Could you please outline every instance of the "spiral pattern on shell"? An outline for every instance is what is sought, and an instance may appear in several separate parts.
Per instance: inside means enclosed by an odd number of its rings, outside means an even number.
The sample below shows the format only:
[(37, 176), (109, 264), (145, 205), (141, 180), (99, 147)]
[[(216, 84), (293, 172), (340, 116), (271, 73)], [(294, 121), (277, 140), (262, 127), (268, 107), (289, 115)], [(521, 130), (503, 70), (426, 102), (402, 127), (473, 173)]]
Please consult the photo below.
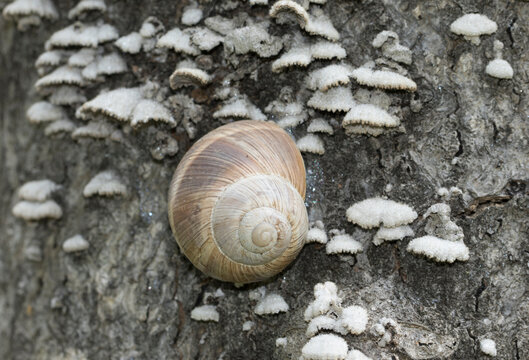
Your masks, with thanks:
[(239, 283), (260, 281), (275, 275), (285, 268), (297, 255), (303, 246), (308, 228), (307, 214), (304, 203), (305, 189), (305, 170), (302, 158), (294, 142), (286, 132), (273, 123), (256, 121), (238, 121), (215, 129), (195, 143), (182, 159), (174, 174), (169, 193), (169, 218), (173, 233), (182, 251), (195, 266), (207, 275), (221, 280)]

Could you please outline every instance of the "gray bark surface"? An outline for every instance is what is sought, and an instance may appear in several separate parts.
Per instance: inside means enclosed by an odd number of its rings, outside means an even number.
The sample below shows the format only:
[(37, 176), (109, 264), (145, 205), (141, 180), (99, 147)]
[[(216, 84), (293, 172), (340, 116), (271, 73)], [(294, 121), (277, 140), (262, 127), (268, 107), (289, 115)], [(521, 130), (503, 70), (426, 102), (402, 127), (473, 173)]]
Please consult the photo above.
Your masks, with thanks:
[[(310, 220), (323, 220), (327, 229), (343, 229), (364, 245), (364, 251), (356, 255), (326, 255), (324, 245), (308, 244), (286, 271), (264, 283), (240, 287), (214, 280), (200, 273), (179, 251), (167, 219), (167, 190), (178, 161), (193, 142), (185, 132), (154, 124), (135, 130), (123, 126), (126, 145), (108, 140), (72, 140), (68, 134), (46, 138), (42, 127), (28, 123), (24, 112), (41, 98), (33, 86), (39, 77), (33, 65), (51, 34), (71, 23), (66, 14), (76, 1), (55, 0), (61, 19), (24, 32), (17, 31), (15, 23), (0, 18), (0, 359), (298, 359), (306, 339), (303, 312), (313, 297), (313, 285), (326, 281), (336, 282), (345, 305), (361, 305), (367, 309), (370, 320), (365, 334), (344, 337), (350, 345), (374, 359), (482, 359), (479, 340), (490, 337), (497, 343), (498, 359), (529, 360), (529, 20), (528, 1), (329, 1), (323, 8), (339, 32), (348, 57), (343, 61), (355, 67), (382, 56), (370, 43), (381, 30), (393, 30), (413, 53), (413, 63), (405, 68), (418, 86), (417, 92), (386, 91), (394, 106), (400, 106), (403, 129), (375, 137), (346, 135), (340, 125), (343, 113), (315, 112), (335, 125), (335, 136), (324, 136), (325, 155), (303, 154), (307, 171), (307, 203)], [(272, 73), (269, 66), (277, 56), (262, 58), (255, 54), (227, 55), (221, 45), (210, 52), (214, 82), (202, 90), (169, 90), (169, 78), (177, 62), (187, 57), (170, 52), (163, 61), (145, 54), (123, 55), (131, 71), (85, 89), (89, 100), (105, 88), (134, 87), (151, 79), (167, 87), (170, 94), (190, 94), (203, 108), (196, 139), (222, 124), (211, 115), (222, 104), (212, 95), (226, 77), (261, 110), (288, 90), (301, 96), (305, 103), (311, 93), (304, 89), (306, 74), (331, 62), (315, 61), (307, 68), (292, 68), (281, 73)], [(374, 246), (371, 241), (376, 230), (364, 230), (347, 221), (345, 210), (359, 200), (382, 195), (412, 206), (421, 215), (439, 199), (437, 188), (459, 186), (464, 195), (451, 197), (452, 220), (463, 228), (470, 261), (443, 265), (405, 251), (410, 239)], [(109, 1), (105, 21), (115, 26), (121, 36), (138, 30), (147, 16), (157, 16), (168, 30), (179, 25), (185, 1)], [(26, 181), (48, 178), (63, 186), (53, 197), (65, 211), (62, 219), (28, 223), (11, 215), (19, 187)], [(270, 20), (269, 33), (279, 37), (299, 31), (299, 25), (274, 23), (265, 6), (249, 6), (248, 1), (199, 2), (205, 18), (216, 15), (257, 21)], [(484, 13), (499, 25), (496, 34), (481, 37), (479, 47), (448, 31), (451, 23), (465, 13)], [(128, 196), (83, 198), (82, 189), (94, 175), (106, 169), (114, 169), (127, 184)], [(272, 316), (257, 316), (248, 292), (262, 285), (284, 297), (291, 311)], [(483, 69), (493, 57), (493, 40), (504, 42), (503, 56), (514, 68), (513, 80), (499, 80), (486, 75)], [(379, 338), (368, 330), (383, 316), (399, 322), (403, 332), (384, 348), (377, 345)], [(150, 153), (160, 145), (159, 132), (169, 133), (179, 144), (179, 153), (156, 161)], [(217, 305), (220, 322), (195, 322), (189, 317), (193, 307), (207, 303)], [(79, 232), (90, 242), (89, 250), (75, 254), (64, 253), (61, 243)], [(29, 261), (23, 251), (32, 244), (41, 249), (41, 261)], [(426, 222), (421, 216), (411, 225), (417, 236), (425, 235)], [(291, 131), (297, 139), (305, 134), (308, 121)], [(288, 339), (286, 347), (276, 347), (275, 341), (282, 336)], [(242, 331), (243, 322), (256, 322), (252, 331)], [(71, 119), (82, 125), (70, 108)], [(220, 288), (225, 296), (212, 296)], [(353, 91), (361, 87), (352, 81)]]

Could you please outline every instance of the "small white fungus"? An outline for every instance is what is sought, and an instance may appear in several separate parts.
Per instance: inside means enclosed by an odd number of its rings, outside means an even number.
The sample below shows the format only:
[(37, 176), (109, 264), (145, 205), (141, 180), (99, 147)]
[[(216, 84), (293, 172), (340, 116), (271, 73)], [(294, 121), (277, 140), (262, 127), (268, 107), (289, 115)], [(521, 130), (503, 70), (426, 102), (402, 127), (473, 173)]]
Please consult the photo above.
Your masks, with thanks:
[(333, 127), (324, 119), (322, 118), (318, 118), (312, 120), (307, 129), (307, 132), (312, 133), (325, 133), (331, 135), (333, 135), (334, 131)]
[(81, 74), (81, 70), (77, 68), (68, 66), (61, 66), (49, 74), (41, 78), (34, 84), (38, 91), (45, 87), (65, 84), (69, 85), (84, 86), (84, 80)]
[(128, 121), (130, 118), (135, 107), (142, 98), (141, 90), (138, 88), (120, 88), (104, 93), (100, 94), (93, 99), (83, 104), (80, 109), (80, 114), (85, 115), (90, 112), (95, 113), (101, 113), (121, 121)]
[(46, 122), (51, 122), (65, 118), (65, 114), (61, 107), (51, 104), (45, 101), (41, 101), (34, 104), (27, 110), (26, 115), (30, 123), (36, 124)]
[(347, 210), (346, 214), (348, 221), (352, 222), (364, 228), (371, 228), (376, 227), (382, 224), (386, 227), (395, 227), (411, 223), (416, 219), (418, 215), (410, 206), (390, 200), (379, 198), (370, 198), (357, 203), (356, 203)]
[(141, 124), (145, 124), (151, 121), (157, 121), (164, 122), (168, 124), (173, 127), (176, 126), (176, 122), (173, 117), (170, 111), (166, 107), (159, 103), (153, 100), (143, 99), (136, 105), (133, 111), (131, 121), (131, 126), (135, 127)]
[(99, 121), (90, 121), (87, 125), (79, 127), (74, 130), (71, 135), (73, 139), (88, 138), (101, 139), (110, 138), (113, 140), (117, 140), (117, 138), (119, 131), (109, 124), (105, 122)]
[(326, 244), (328, 240), (328, 236), (324, 230), (316, 227), (309, 229), (308, 233), (307, 234), (306, 243), (313, 243), (313, 242), (317, 243)]
[(170, 85), (172, 89), (177, 89), (181, 87), (192, 85), (197, 85), (202, 86), (206, 85), (211, 81), (211, 77), (204, 71), (200, 69), (194, 68), (181, 67), (176, 69), (170, 77)]
[(322, 330), (326, 330), (335, 331), (337, 324), (336, 320), (329, 316), (325, 315), (319, 315), (310, 320), (309, 324), (306, 331), (306, 337), (312, 337)]
[(283, 298), (278, 294), (269, 294), (260, 299), (255, 308), (254, 311), (256, 314), (261, 315), (276, 314), (282, 312), (286, 312), (290, 309), (288, 305)]
[(354, 349), (350, 350), (347, 356), (346, 360), (373, 360), (364, 354), (358, 350)]
[(512, 79), (514, 74), (513, 69), (510, 64), (506, 61), (502, 59), (496, 59), (489, 62), (486, 67), (485, 72), (489, 75), (496, 78), (503, 79)]
[(200, 321), (211, 321), (218, 322), (219, 320), (219, 314), (217, 311), (215, 306), (211, 305), (202, 305), (204, 306), (195, 307), (191, 312), (191, 317), (193, 320)]
[(334, 236), (327, 244), (326, 247), (326, 254), (337, 254), (346, 253), (355, 254), (363, 250), (362, 244), (358, 241), (354, 240), (352, 236), (348, 234), (342, 234)]
[(19, 202), (13, 207), (12, 211), (14, 216), (30, 221), (35, 220), (41, 220), (46, 218), (57, 219), (62, 218), (62, 209), (54, 200), (48, 200), (44, 202), (35, 202), (23, 201)]
[(399, 43), (399, 36), (395, 32), (391, 31), (381, 31), (375, 38), (372, 43), (372, 46), (376, 48), (382, 48), (383, 55), (397, 62), (408, 64), (408, 65), (412, 63), (412, 53), (410, 49), (400, 44)]
[(469, 250), (465, 244), (461, 241), (452, 241), (443, 239), (433, 236), (425, 236), (411, 240), (407, 247), (407, 251), (416, 254), (420, 254), (439, 262), (445, 262), (452, 263), (457, 260), (462, 261), (467, 261), (469, 258)]
[(190, 26), (199, 23), (202, 18), (203, 14), (202, 10), (192, 5), (185, 8), (184, 9), (181, 20), (182, 24)]
[(98, 11), (102, 13), (106, 12), (106, 5), (104, 0), (81, 0), (76, 6), (69, 11), (68, 16), (69, 19), (79, 18), (83, 13), (95, 11)]
[(299, 24), (304, 29), (309, 21), (309, 15), (303, 6), (294, 1), (290, 0), (279, 0), (273, 4), (270, 10), (269, 15), (274, 18), (278, 17), (281, 13), (288, 13), (293, 14), (296, 18)]
[(417, 87), (416, 83), (412, 80), (402, 75), (391, 71), (379, 70), (373, 70), (366, 67), (360, 67), (352, 71), (351, 75), (358, 83), (363, 85), (385, 89), (392, 89), (401, 90), (416, 91)]
[(49, 198), (53, 192), (61, 188), (61, 186), (48, 179), (32, 181), (26, 183), (19, 188), (18, 193), (19, 198), (24, 200), (42, 202), (49, 199)]
[(413, 236), (415, 232), (407, 225), (403, 225), (405, 226), (400, 226), (392, 228), (380, 227), (373, 239), (373, 244), (380, 245), (384, 242), (389, 241), (394, 241), (403, 239), (404, 237)]
[(40, 18), (45, 18), (53, 20), (58, 18), (58, 13), (52, 1), (50, 0), (15, 0), (3, 9), (3, 17), (8, 18), (18, 19), (20, 18), (34, 15)]
[(480, 348), (481, 352), (489, 356), (494, 357), (497, 355), (496, 343), (491, 339), (485, 338), (487, 339), (484, 339), (480, 340)]
[(348, 67), (343, 65), (333, 64), (317, 70), (309, 74), (308, 84), (308, 88), (314, 90), (326, 91), (332, 87), (343, 85), (347, 85), (350, 81), (351, 70)]
[(119, 54), (115, 53), (111, 53), (103, 56), (97, 59), (82, 70), (83, 77), (89, 80), (95, 80), (101, 75), (111, 75), (116, 74), (123, 73), (127, 71), (127, 65), (125, 61)]
[(179, 52), (190, 55), (200, 55), (200, 50), (191, 42), (191, 38), (189, 34), (177, 28), (174, 28), (161, 37), (158, 41), (156, 45), (157, 47), (168, 48), (173, 50), (178, 53)]
[(311, 50), (310, 46), (306, 45), (300, 45), (292, 48), (272, 63), (272, 71), (277, 72), (281, 71), (286, 68), (293, 66), (299, 66), (306, 67), (311, 63), (312, 59)]
[(268, 0), (249, 0), (249, 2), (251, 6), (260, 5), (268, 5)]
[(350, 110), (355, 104), (350, 88), (346, 87), (334, 87), (325, 92), (317, 91), (314, 94), (308, 101), (307, 104), (310, 107), (320, 110), (328, 111), (332, 112), (341, 111), (345, 112)]
[(348, 346), (345, 340), (336, 335), (330, 334), (325, 334), (321, 335), (318, 335), (310, 339), (302, 348), (302, 355), (304, 359), (309, 360), (309, 359), (318, 360), (322, 359), (329, 360), (342, 360), (346, 358), (348, 350)]
[(205, 51), (209, 51), (221, 44), (224, 40), (224, 38), (207, 28), (197, 28), (192, 35), (191, 38), (192, 43), (197, 46), (200, 50)]
[(460, 35), (464, 35), (465, 39), (471, 41), (473, 44), (478, 45), (480, 44), (480, 40), (479, 35), (492, 34), (496, 32), (498, 28), (496, 22), (490, 20), (487, 16), (479, 14), (466, 14), (454, 21), (450, 26), (450, 30), (454, 33)]
[(324, 40), (320, 40), (311, 46), (311, 50), (310, 48), (312, 58), (317, 59), (321, 59), (328, 60), (333, 58), (342, 59), (346, 57), (346, 52), (344, 48), (339, 44)]
[(133, 32), (129, 34), (122, 37), (115, 41), (115, 45), (122, 51), (126, 53), (135, 54), (139, 53), (141, 51), (143, 38), (138, 32)]
[(368, 321), (368, 314), (366, 310), (362, 307), (354, 305), (344, 308), (342, 312), (338, 321), (340, 327), (345, 329), (352, 334), (357, 335), (363, 333), (366, 329)]
[(332, 282), (328, 281), (324, 283), (319, 283), (315, 285), (314, 290), (314, 294), (315, 300), (309, 304), (307, 308), (304, 313), (304, 317), (305, 321), (309, 321), (316, 316), (321, 315), (326, 313), (333, 307), (338, 307), (341, 303), (341, 299), (338, 295), (338, 290), (336, 284)]
[(105, 196), (126, 195), (127, 191), (126, 187), (116, 175), (111, 171), (105, 171), (98, 174), (90, 180), (90, 182), (84, 187), (83, 194), (85, 197), (89, 197), (97, 195), (100, 196)]
[(305, 152), (323, 155), (325, 151), (324, 144), (322, 139), (316, 135), (312, 134), (307, 134), (296, 142), (297, 147), (301, 152)]
[(76, 52), (68, 58), (68, 65), (74, 67), (84, 67), (88, 65), (94, 61), (96, 54), (97, 54), (96, 49), (90, 48), (83, 48)]
[(55, 105), (72, 105), (82, 103), (87, 101), (86, 97), (83, 93), (81, 89), (75, 86), (62, 85), (62, 86), (53, 87), (53, 91), (49, 99), (50, 102)]
[(63, 60), (63, 53), (57, 50), (53, 50), (51, 51), (47, 51), (41, 54), (37, 59), (35, 63), (35, 67), (39, 68), (47, 66), (57, 66), (61, 64)]
[(74, 131), (75, 128), (75, 124), (68, 120), (59, 120), (53, 122), (46, 127), (44, 131), (46, 136), (49, 136), (64, 132), (68, 133)]
[(287, 338), (285, 337), (281, 337), (283, 338), (277, 338), (275, 342), (276, 347), (285, 347), (287, 344)]
[(307, 24), (304, 29), (307, 32), (312, 35), (316, 35), (321, 36), (329, 40), (334, 41), (339, 40), (340, 36), (338, 32), (334, 27), (331, 20), (319, 9), (314, 11), (310, 16)]
[(375, 127), (394, 127), (399, 125), (399, 120), (381, 108), (371, 104), (360, 104), (354, 106), (345, 116), (342, 123), (344, 127), (351, 125), (365, 125)]
[(107, 24), (95, 25), (86, 25), (78, 22), (54, 33), (45, 44), (46, 49), (69, 47), (73, 46), (84, 47), (96, 47), (100, 44), (115, 40), (119, 37), (117, 30), (112, 26)]
[(229, 117), (237, 118), (257, 120), (261, 121), (265, 121), (266, 117), (259, 108), (252, 104), (246, 99), (238, 99), (232, 102), (229, 102), (220, 109), (213, 113), (213, 118), (231, 118)]
[(89, 248), (90, 244), (79, 234), (76, 235), (68, 239), (63, 243), (62, 247), (64, 251), (68, 253), (77, 252), (83, 251)]
[(242, 330), (245, 331), (250, 331), (255, 325), (256, 324), (252, 321), (245, 321), (242, 326)]

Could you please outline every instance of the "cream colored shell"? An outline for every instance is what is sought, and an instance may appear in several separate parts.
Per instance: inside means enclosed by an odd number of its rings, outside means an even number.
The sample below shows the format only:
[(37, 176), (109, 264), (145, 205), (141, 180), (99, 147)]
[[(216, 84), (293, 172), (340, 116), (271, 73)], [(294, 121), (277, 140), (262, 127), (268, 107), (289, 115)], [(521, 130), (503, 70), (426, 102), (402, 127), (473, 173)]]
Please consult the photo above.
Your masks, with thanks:
[(217, 279), (238, 283), (246, 283), (264, 280), (281, 272), (297, 255), (304, 244), (308, 228), (308, 221), (304, 200), (306, 184), (304, 163), (295, 143), (285, 131), (273, 123), (249, 120), (231, 123), (215, 129), (195, 143), (182, 159), (174, 174), (169, 193), (169, 219), (174, 236), (182, 251), (195, 266), (206, 274)]

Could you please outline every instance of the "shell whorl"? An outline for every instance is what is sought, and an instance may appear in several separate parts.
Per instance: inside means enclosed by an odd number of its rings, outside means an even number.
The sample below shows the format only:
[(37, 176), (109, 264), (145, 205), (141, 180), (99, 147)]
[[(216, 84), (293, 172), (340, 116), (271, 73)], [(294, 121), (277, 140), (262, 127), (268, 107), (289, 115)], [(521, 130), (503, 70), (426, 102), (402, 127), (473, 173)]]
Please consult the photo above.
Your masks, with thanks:
[(304, 243), (308, 226), (307, 213), (304, 205), (305, 185), (305, 170), (302, 158), (290, 136), (275, 124), (255, 121), (239, 121), (221, 127), (211, 132), (198, 141), (186, 154), (176, 169), (169, 193), (169, 218), (174, 235), (181, 249), (194, 265), (206, 274), (218, 279), (239, 283), (245, 283), (263, 280), (280, 272), (296, 257)]

